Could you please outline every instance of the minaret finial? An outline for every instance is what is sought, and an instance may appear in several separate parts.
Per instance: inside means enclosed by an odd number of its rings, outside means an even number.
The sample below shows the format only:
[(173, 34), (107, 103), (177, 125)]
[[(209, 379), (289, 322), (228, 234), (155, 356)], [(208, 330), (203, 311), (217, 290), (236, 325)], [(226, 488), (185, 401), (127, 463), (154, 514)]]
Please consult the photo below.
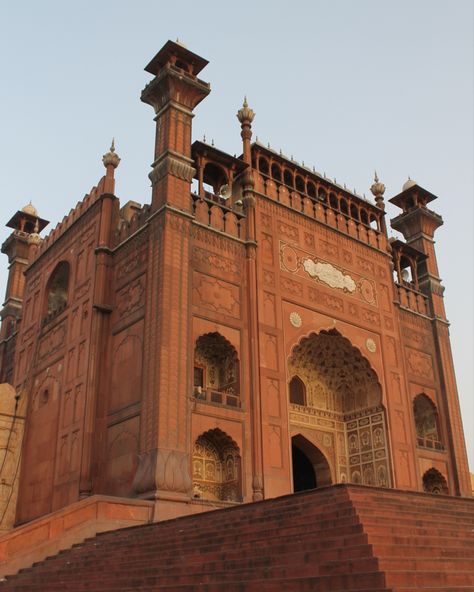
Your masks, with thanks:
[(374, 182), (370, 188), (371, 191), (375, 198), (376, 205), (381, 209), (384, 210), (385, 208), (384, 200), (383, 196), (386, 189), (384, 183), (380, 182), (376, 171), (375, 170), (374, 178)]
[(247, 102), (247, 98), (248, 97), (244, 96), (243, 106), (237, 113), (237, 117), (241, 125), (241, 135), (243, 142), (243, 150), (244, 162), (250, 165), (251, 163), (251, 157), (250, 142), (252, 135), (251, 125), (255, 115), (254, 111), (249, 107)]
[(103, 155), (102, 160), (105, 167), (112, 166), (115, 170), (119, 164), (121, 160), (119, 156), (115, 153), (115, 141), (112, 137), (112, 142), (109, 150), (110, 151)]

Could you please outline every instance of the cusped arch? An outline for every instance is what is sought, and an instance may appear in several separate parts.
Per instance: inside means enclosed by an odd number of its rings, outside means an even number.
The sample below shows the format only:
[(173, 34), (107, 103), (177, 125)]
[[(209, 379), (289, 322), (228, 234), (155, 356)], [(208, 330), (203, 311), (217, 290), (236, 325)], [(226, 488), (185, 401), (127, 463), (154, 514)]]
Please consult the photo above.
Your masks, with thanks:
[(445, 478), (440, 471), (433, 467), (425, 472), (422, 477), (423, 491), (427, 493), (449, 495), (449, 490), (447, 482)]
[(288, 362), (289, 376), (298, 375), (306, 385), (311, 384), (310, 393), (307, 389), (307, 400), (310, 405), (322, 409), (346, 413), (359, 409), (373, 407), (378, 407), (382, 405), (382, 389), (376, 373), (367, 359), (362, 355), (361, 351), (337, 330), (322, 330), (318, 333), (312, 332), (302, 338), (293, 346)]
[(210, 332), (198, 337), (195, 344), (194, 357), (194, 396), (215, 403), (220, 403), (232, 406), (240, 406), (239, 398), (240, 394), (240, 381), (239, 360), (237, 352), (232, 344), (218, 332)]
[(235, 441), (219, 428), (206, 431), (196, 439), (193, 448), (192, 464), (193, 486), (193, 498), (213, 500), (241, 502), (241, 460), (239, 447)]
[(322, 329), (318, 333), (312, 332), (304, 336), (292, 347), (288, 363), (288, 377), (298, 376), (306, 388), (306, 399), (304, 407), (294, 404), (290, 398), (291, 411), (290, 420), (295, 428), (303, 422), (314, 435), (317, 442), (328, 442), (326, 452), (330, 452), (334, 467), (334, 478), (341, 482), (346, 481), (381, 487), (391, 486), (391, 479), (386, 422), (382, 388), (376, 372), (361, 351), (335, 329)]
[(438, 411), (435, 403), (424, 393), (419, 393), (413, 400), (413, 412), (417, 441), (417, 445), (430, 448), (441, 448)]

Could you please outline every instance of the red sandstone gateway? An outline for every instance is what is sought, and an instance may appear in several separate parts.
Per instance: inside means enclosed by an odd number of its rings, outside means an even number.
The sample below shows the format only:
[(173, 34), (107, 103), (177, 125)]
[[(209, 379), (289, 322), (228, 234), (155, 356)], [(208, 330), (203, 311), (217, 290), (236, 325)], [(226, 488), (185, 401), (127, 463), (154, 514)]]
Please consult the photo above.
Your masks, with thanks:
[[(69, 577), (64, 562), (59, 573), (68, 587), (40, 579), (12, 589), (82, 590), (85, 559), (103, 544), (105, 557), (124, 565), (123, 577), (112, 589), (169, 590), (387, 590), (437, 589), (434, 571), (467, 573), (465, 580), (447, 575), (442, 589), (467, 590), (473, 584), (472, 553), (458, 551), (469, 544), (472, 506), (469, 501), (393, 492), (397, 490), (470, 496), (470, 484), (445, 312), (433, 238), (443, 219), (426, 206), (437, 197), (410, 179), (390, 201), (402, 210), (390, 223), (406, 240), (388, 240), (383, 185), (375, 175), (372, 203), (312, 170), (252, 140), (254, 113), (245, 100), (237, 115), (241, 127), (242, 155), (237, 158), (191, 136), (192, 111), (211, 90), (198, 76), (208, 61), (169, 40), (145, 69), (153, 76), (140, 97), (154, 109), (157, 126), (150, 204), (121, 203), (115, 193), (115, 171), (120, 161), (114, 146), (102, 157), (107, 174), (46, 238), (39, 235), (47, 223), (30, 203), (7, 223), (14, 231), (1, 247), (11, 264), (0, 337), (1, 381), (10, 383), (27, 407), (14, 530), (0, 538), (0, 560), (5, 574), (102, 530), (236, 506), (233, 510), (104, 535), (73, 552), (79, 571)], [(139, 558), (140, 540), (160, 540), (171, 536), (165, 557), (181, 554), (189, 559), (186, 578), (173, 589), (161, 571), (145, 572), (138, 588), (127, 582), (127, 556)], [(176, 535), (180, 528), (213, 538), (216, 528), (235, 529), (240, 549), (248, 535), (257, 547), (238, 556), (206, 555), (206, 565), (199, 562), (201, 538), (191, 536), (180, 546)], [(292, 568), (277, 562), (260, 572), (280, 536), (288, 546), (286, 553), (299, 553)], [(192, 580), (190, 573), (220, 573), (213, 560), (234, 563), (240, 578)], [(420, 546), (439, 549), (397, 567), (396, 544), (407, 550)], [(348, 575), (398, 572), (425, 573), (422, 578), (369, 576), (344, 581)], [(317, 488), (322, 490), (245, 507), (240, 504)], [(425, 513), (434, 508), (451, 527), (443, 534)], [(263, 514), (274, 534), (267, 542), (256, 534)], [(334, 550), (315, 561), (321, 540)], [(345, 553), (346, 536), (364, 536)], [(422, 533), (413, 521), (427, 520)], [(95, 589), (105, 590), (97, 573)], [(281, 510), (281, 523), (272, 523)]]

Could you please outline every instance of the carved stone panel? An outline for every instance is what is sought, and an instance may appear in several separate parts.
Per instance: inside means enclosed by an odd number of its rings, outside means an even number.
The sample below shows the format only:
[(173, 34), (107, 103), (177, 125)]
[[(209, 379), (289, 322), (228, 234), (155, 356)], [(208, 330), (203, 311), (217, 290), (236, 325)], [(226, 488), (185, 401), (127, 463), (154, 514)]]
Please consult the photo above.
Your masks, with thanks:
[(199, 306), (217, 313), (229, 315), (235, 318), (240, 318), (240, 290), (238, 286), (229, 283), (201, 273), (195, 272), (193, 276), (193, 304)]
[(192, 261), (194, 269), (214, 275), (219, 275), (226, 279), (230, 279), (237, 282), (241, 276), (241, 270), (240, 261), (226, 257), (221, 254), (217, 254), (199, 247), (194, 247), (192, 253)]
[[(377, 298), (376, 286), (374, 281), (353, 272), (349, 272), (343, 268), (336, 266), (331, 262), (313, 255), (294, 245), (280, 241), (280, 269), (304, 279), (317, 283), (336, 292), (351, 296), (374, 307), (378, 305)], [(367, 314), (372, 313), (368, 310)], [(380, 324), (380, 318), (377, 323)]]
[(405, 352), (407, 363), (409, 373), (415, 376), (423, 378), (429, 381), (434, 381), (433, 364), (431, 355), (406, 346)]

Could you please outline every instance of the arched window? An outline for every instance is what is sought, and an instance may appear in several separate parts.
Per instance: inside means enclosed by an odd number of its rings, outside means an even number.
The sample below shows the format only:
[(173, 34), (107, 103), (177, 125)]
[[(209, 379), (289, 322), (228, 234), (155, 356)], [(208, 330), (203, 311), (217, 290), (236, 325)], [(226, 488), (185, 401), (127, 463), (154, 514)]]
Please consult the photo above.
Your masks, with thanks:
[(198, 437), (193, 448), (192, 468), (193, 480), (193, 496), (198, 499), (229, 501), (241, 501), (241, 473), (239, 449), (236, 443), (224, 432), (217, 428), (209, 431)]
[(351, 204), (350, 209), (350, 215), (355, 221), (359, 221), (358, 209), (357, 208), (355, 205), (356, 204)]
[(378, 231), (379, 229), (379, 223), (378, 219), (375, 215), (371, 215), (370, 218), (370, 225), (373, 230)]
[(291, 380), (289, 384), (289, 393), (290, 403), (304, 406), (306, 403), (306, 389), (304, 384), (302, 380), (298, 376), (294, 376)]
[(305, 193), (305, 184), (303, 179), (301, 176), (297, 175), (295, 179), (295, 184), (296, 190), (303, 193), (304, 191)]
[(259, 172), (264, 174), (267, 175), (269, 174), (269, 166), (268, 162), (265, 158), (261, 157), (259, 159)]
[(345, 199), (341, 199), (340, 204), (340, 209), (343, 214), (348, 215), (349, 213), (348, 204), (346, 200)]
[(361, 222), (367, 226), (369, 226), (369, 222), (367, 213), (365, 209), (362, 209), (360, 213), (360, 218)]
[(240, 407), (239, 392), (240, 388), (239, 373), (239, 363), (237, 353), (233, 346), (221, 335), (216, 332), (200, 336), (196, 342), (194, 358), (194, 397), (212, 403), (228, 405), (234, 407)]
[(314, 184), (310, 182), (308, 182), (307, 187), (307, 192), (308, 196), (314, 199), (316, 199), (316, 188)]
[(70, 267), (68, 262), (62, 260), (56, 267), (51, 275), (47, 285), (46, 298), (46, 316), (53, 316), (63, 310), (67, 306), (68, 296), (69, 277)]
[(327, 203), (327, 194), (325, 190), (323, 189), (319, 189), (318, 197), (322, 202)]
[(281, 170), (280, 168), (276, 163), (272, 164), (271, 171), (272, 177), (275, 181), (280, 182), (281, 182)]
[(214, 163), (208, 162), (204, 168), (203, 175), (203, 179), (204, 189), (209, 192), (217, 196), (219, 195), (222, 187), (228, 184), (228, 177), (226, 171), (220, 166)]
[(449, 492), (448, 486), (446, 480), (442, 474), (435, 468), (431, 468), (423, 474), (423, 491), (427, 493), (438, 494), (443, 494), (447, 495)]
[(293, 177), (289, 170), (284, 170), (284, 183), (288, 186), (292, 188), (293, 188)]
[(413, 401), (413, 410), (415, 425), (417, 440), (417, 445), (428, 448), (442, 448), (439, 431), (438, 419), (438, 415), (436, 407), (429, 397), (424, 394), (418, 394)]
[(330, 206), (335, 210), (338, 210), (338, 202), (337, 198), (335, 194), (331, 193), (329, 199)]

